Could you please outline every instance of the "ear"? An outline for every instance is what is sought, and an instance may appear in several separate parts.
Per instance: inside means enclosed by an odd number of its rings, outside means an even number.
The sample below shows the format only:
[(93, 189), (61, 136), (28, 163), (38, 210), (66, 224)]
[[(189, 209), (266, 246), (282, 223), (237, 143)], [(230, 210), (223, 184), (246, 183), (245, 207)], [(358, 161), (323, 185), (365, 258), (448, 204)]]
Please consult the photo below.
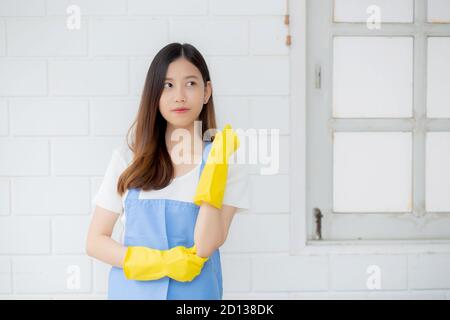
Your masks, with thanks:
[(211, 96), (212, 92), (212, 90), (211, 81), (207, 81), (204, 92), (204, 103), (206, 104), (209, 100)]

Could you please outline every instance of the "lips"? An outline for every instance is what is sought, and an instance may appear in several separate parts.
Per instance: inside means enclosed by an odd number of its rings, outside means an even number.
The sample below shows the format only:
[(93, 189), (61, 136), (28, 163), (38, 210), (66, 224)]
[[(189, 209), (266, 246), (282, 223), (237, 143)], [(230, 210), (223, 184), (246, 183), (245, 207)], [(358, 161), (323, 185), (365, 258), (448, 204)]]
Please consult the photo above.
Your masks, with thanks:
[(172, 111), (179, 112), (186, 111), (190, 109), (185, 107), (184, 107), (180, 107), (178, 108), (172, 109)]

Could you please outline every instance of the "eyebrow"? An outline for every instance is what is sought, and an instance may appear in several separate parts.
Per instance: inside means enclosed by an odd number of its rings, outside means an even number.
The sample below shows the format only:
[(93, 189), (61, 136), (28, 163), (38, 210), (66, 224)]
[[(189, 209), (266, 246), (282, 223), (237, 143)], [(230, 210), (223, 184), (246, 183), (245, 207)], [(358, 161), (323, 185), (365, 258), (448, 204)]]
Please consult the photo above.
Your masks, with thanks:
[[(193, 78), (198, 79), (198, 77), (194, 75), (190, 75), (188, 76), (187, 76), (183, 79)], [(165, 78), (165, 80), (175, 80), (172, 78), (167, 78), (169, 77)]]

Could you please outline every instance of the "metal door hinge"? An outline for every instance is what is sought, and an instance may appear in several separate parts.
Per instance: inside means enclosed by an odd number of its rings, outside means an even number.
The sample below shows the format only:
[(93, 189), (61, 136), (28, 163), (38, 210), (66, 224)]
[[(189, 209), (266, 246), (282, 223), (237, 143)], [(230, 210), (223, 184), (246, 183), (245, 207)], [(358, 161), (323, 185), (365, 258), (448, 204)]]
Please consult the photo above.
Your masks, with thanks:
[(322, 240), (322, 222), (323, 214), (322, 214), (320, 209), (318, 208), (314, 208), (314, 214), (316, 226), (316, 232), (315, 230), (317, 240)]

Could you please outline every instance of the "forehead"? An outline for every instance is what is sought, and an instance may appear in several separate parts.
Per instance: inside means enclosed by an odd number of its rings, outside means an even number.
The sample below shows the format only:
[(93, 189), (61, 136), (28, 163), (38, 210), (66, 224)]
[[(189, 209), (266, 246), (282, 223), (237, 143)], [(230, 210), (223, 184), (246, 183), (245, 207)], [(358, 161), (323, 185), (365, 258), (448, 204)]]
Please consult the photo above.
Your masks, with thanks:
[[(190, 79), (190, 78), (199, 80), (199, 77), (195, 75), (189, 75), (182, 78), (183, 79)], [(174, 78), (170, 77), (166, 77), (165, 80), (174, 80)]]
[(183, 79), (193, 78), (197, 79), (201, 79), (201, 74), (197, 67), (185, 59), (179, 59), (170, 63), (166, 75), (166, 80)]

